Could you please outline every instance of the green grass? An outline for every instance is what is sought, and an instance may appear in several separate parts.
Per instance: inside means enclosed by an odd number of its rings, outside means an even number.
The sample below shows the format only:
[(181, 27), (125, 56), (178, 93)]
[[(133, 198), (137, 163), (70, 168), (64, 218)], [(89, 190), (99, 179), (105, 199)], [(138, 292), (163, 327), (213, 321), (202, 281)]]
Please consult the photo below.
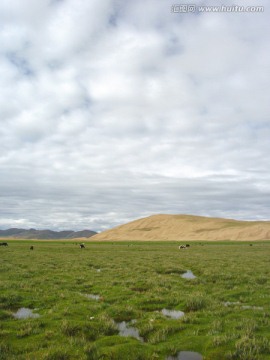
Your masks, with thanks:
[[(193, 351), (201, 353), (206, 360), (260, 360), (270, 359), (270, 242), (254, 242), (251, 248), (247, 242), (190, 242), (191, 248), (178, 251), (179, 242), (122, 242), (86, 243), (86, 249), (81, 249), (72, 241), (9, 241), (9, 248), (0, 247), (1, 262), (0, 293), (0, 360), (40, 360), (83, 359), (140, 360), (163, 359), (180, 351)], [(116, 322), (129, 321), (137, 319), (135, 326), (146, 342), (141, 342), (135, 338), (119, 336)], [(19, 320), (14, 318), (12, 314), (22, 307), (33, 309), (40, 314), (39, 318)], [(185, 316), (177, 320), (167, 318), (160, 313), (163, 308), (185, 311)], [(190, 268), (198, 278), (191, 280), (182, 279), (180, 275)], [(86, 294), (100, 295), (100, 300), (86, 298)], [(262, 310), (254, 308), (243, 309), (245, 305), (262, 307)], [(34, 245), (34, 251), (29, 250), (30, 245)], [(232, 302), (227, 307), (224, 302)]]

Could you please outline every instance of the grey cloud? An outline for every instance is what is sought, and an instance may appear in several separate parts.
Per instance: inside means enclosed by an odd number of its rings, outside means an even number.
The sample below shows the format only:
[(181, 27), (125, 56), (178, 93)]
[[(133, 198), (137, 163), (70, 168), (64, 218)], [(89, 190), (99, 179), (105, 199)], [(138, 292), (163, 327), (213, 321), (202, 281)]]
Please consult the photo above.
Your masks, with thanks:
[[(250, 207), (261, 210), (260, 218), (266, 218), (268, 212), (267, 207), (262, 205), (264, 201), (269, 199), (269, 191), (260, 191), (252, 186), (247, 182), (234, 182), (227, 178), (217, 181), (206, 179), (196, 179), (192, 180), (182, 179), (143, 179), (132, 184), (132, 177), (127, 184), (121, 181), (118, 185), (102, 184), (94, 189), (85, 186), (81, 190), (77, 188), (52, 184), (49, 191), (45, 188), (37, 188), (33, 187), (31, 193), (26, 194), (22, 191), (7, 198), (2, 198), (2, 202), (5, 206), (8, 215), (8, 204), (11, 204), (11, 213), (17, 217), (26, 212), (35, 213), (38, 226), (54, 224), (58, 227), (66, 227), (67, 222), (74, 229), (87, 227), (88, 222), (95, 228), (103, 228), (136, 218), (136, 214), (144, 216), (154, 213), (168, 213), (187, 212), (202, 215), (217, 216), (217, 214), (228, 217), (253, 218), (250, 212)], [(69, 205), (63, 209), (63, 202)], [(109, 224), (105, 223), (109, 218)]]
[(2, 203), (0, 221), (0, 228), (19, 225), (27, 227), (73, 229), (89, 228), (100, 230), (133, 219), (155, 213), (190, 213), (203, 215), (234, 217), (244, 219), (269, 219), (269, 174), (268, 170), (269, 138), (268, 74), (270, 61), (268, 21), (269, 7), (264, 0), (265, 12), (258, 14), (171, 14), (171, 4), (166, 1), (104, 1), (68, 0), (59, 2), (26, 0), (20, 1), (14, 0), (0, 4), (0, 18), (3, 22), (3, 31), (0, 35), (1, 52), (0, 57), (1, 124), (0, 131), (0, 191)]

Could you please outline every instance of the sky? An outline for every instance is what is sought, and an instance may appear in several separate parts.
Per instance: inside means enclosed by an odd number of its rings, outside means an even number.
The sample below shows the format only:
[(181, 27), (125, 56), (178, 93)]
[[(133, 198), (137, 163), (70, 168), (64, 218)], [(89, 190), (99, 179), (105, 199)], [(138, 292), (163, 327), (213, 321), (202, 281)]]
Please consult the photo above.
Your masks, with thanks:
[(62, 230), (67, 229), (89, 229), (101, 231), (132, 220), (156, 214), (189, 214), (251, 220), (270, 220), (270, 173), (269, 168), (270, 146), (270, 108), (269, 104), (270, 72), (270, 4), (265, 0), (214, 1), (214, 5), (263, 6), (263, 12), (199, 11), (199, 6), (213, 5), (213, 2), (185, 0), (184, 4), (196, 5), (195, 11), (179, 12), (181, 3), (159, 0), (1, 0), (0, 8), (0, 229), (13, 227)]

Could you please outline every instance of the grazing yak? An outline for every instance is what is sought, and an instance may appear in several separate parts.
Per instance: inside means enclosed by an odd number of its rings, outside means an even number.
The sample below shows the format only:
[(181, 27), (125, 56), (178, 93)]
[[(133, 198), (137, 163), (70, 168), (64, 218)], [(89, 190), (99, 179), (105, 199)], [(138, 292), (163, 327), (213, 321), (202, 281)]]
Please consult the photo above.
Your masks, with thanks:
[(8, 246), (8, 243), (6, 242), (2, 242), (1, 244), (0, 242), (0, 246)]
[(191, 246), (188, 244), (185, 245), (181, 245), (180, 244), (179, 249), (185, 249)]
[(34, 250), (34, 246), (30, 246), (30, 250)]
[(80, 244), (80, 248), (82, 249), (86, 247), (85, 246), (84, 244)]

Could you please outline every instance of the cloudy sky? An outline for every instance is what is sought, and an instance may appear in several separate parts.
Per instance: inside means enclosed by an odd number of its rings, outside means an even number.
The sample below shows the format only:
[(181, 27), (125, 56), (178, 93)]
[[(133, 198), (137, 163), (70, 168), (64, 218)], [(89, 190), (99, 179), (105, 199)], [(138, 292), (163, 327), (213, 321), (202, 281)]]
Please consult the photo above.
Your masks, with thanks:
[(270, 117), (269, 95), (270, 81), (270, 6), (266, 0), (215, 1), (214, 4), (264, 6), (264, 12), (199, 12), (198, 5), (213, 5), (213, 2), (185, 1), (197, 5), (196, 11), (188, 13), (171, 12), (173, 2), (166, 0), (1, 0), (0, 8), (0, 228), (24, 227), (79, 230), (86, 228), (99, 231), (135, 219), (157, 213), (181, 213), (244, 219), (270, 219)]

